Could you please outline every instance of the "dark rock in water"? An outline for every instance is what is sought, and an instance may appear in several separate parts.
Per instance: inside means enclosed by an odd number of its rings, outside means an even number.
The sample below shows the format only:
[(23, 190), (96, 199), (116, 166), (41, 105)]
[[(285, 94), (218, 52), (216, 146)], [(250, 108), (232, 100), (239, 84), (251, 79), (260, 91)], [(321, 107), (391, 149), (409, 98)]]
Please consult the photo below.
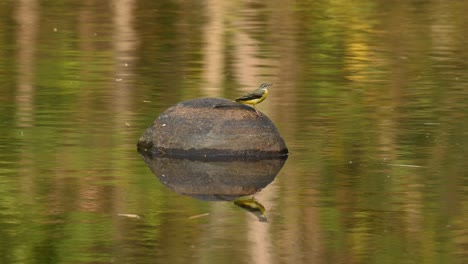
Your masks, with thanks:
[(138, 142), (139, 151), (150, 152), (154, 155), (162, 156), (185, 157), (232, 157), (236, 156), (279, 157), (288, 155), (288, 150), (283, 139), (272, 121), (264, 114), (258, 115), (253, 107), (236, 103), (226, 99), (214, 98), (200, 98), (179, 103), (171, 107), (161, 114), (146, 131)]

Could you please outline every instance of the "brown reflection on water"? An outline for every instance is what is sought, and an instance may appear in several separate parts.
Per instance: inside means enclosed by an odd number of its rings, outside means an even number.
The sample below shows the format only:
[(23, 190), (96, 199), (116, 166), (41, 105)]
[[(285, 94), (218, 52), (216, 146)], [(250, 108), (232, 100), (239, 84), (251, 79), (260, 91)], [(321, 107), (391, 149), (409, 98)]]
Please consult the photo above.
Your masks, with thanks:
[(201, 88), (203, 91), (205, 96), (212, 97), (219, 97), (223, 95), (221, 89), (223, 82), (223, 75), (225, 56), (225, 48), (224, 43), (226, 31), (225, 25), (225, 19), (226, 9), (230, 4), (223, 1), (211, 0), (206, 2), (206, 12), (211, 15), (206, 17), (208, 20), (203, 29), (204, 41), (203, 49), (204, 59), (204, 84)]
[[(22, 140), (28, 136), (25, 129), (35, 125), (34, 118), (34, 111), (36, 107), (36, 101), (33, 95), (36, 88), (36, 59), (39, 19), (39, 7), (37, 1), (18, 1), (17, 8), (14, 13), (14, 17), (18, 27), (16, 41), (17, 44), (15, 58), (15, 62), (17, 70), (16, 75), (15, 103), (16, 107), (15, 116), (15, 123), (9, 126), (20, 128), (13, 130), (15, 137), (7, 139), (10, 141), (17, 140)], [(32, 193), (35, 187), (34, 180), (34, 174), (37, 170), (30, 170), (34, 163), (34, 154), (28, 151), (23, 151), (18, 157), (16, 161), (18, 168), (18, 174), (26, 176), (19, 179), (19, 193)], [(17, 186), (13, 183), (10, 187)], [(33, 201), (29, 197), (28, 201)], [(8, 237), (4, 239), (8, 242)], [(16, 193), (17, 189), (12, 192)]]
[(115, 66), (114, 89), (112, 89), (112, 97), (115, 100), (113, 106), (115, 107), (114, 112), (122, 114), (117, 117), (116, 123), (125, 124), (126, 120), (129, 120), (129, 113), (131, 113), (131, 107), (129, 98), (132, 96), (132, 88), (135, 84), (134, 80), (135, 74), (134, 72), (137, 61), (136, 53), (136, 49), (139, 42), (138, 37), (134, 28), (134, 11), (136, 7), (136, 1), (130, 0), (120, 0), (114, 1), (112, 11), (114, 12), (113, 19), (113, 43)]
[(33, 121), (34, 100), (33, 95), (35, 87), (35, 69), (37, 43), (39, 20), (39, 6), (37, 1), (20, 0), (17, 5), (17, 9), (15, 13), (15, 19), (18, 24), (17, 37), (17, 66), (18, 70), (17, 75), (18, 83), (17, 87), (16, 99), (18, 108), (17, 113), (18, 116), (17, 121), (19, 127), (31, 126)]

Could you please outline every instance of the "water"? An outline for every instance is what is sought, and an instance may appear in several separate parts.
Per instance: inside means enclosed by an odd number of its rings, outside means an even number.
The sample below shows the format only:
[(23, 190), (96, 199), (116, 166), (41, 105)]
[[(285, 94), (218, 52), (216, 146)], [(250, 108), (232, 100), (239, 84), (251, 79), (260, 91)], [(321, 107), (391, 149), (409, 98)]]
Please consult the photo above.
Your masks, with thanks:
[[(49, 1), (2, 1), (0, 9), (0, 263), (441, 263), (465, 263), (468, 258), (468, 186), (466, 153), (468, 149), (468, 32), (464, 18), (468, 7), (466, 1), (352, 1), (240, 2), (235, 3), (148, 1), (71, 1), (58, 3)], [(258, 216), (237, 206), (231, 201), (208, 201), (172, 190), (153, 174), (136, 151), (136, 143), (143, 132), (160, 113), (177, 102), (204, 96), (235, 98), (265, 82), (273, 82), (269, 97), (257, 107), (274, 122), (283, 135), (291, 155), (272, 182), (254, 196), (264, 207), (268, 222), (260, 222)]]

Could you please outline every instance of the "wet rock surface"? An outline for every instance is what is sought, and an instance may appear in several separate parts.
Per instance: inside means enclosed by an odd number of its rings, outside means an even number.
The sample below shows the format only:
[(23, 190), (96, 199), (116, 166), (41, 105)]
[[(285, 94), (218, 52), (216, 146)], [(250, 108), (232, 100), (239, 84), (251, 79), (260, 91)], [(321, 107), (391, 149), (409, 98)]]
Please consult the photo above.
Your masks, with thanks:
[(162, 156), (189, 157), (238, 157), (247, 156), (270, 157), (279, 157), (288, 155), (288, 149), (278, 130), (271, 120), (264, 114), (257, 114), (253, 107), (236, 103), (230, 100), (218, 98), (199, 98), (176, 104), (163, 112), (143, 134), (138, 143), (138, 150), (146, 152), (150, 152), (154, 155)]

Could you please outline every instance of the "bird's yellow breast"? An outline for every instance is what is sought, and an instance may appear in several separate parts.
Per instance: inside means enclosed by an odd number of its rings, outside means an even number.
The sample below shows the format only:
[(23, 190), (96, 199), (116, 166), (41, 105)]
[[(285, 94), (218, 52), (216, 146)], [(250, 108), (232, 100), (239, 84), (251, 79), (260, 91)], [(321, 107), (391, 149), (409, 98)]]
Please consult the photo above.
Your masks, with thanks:
[(258, 98), (242, 101), (242, 103), (251, 105), (255, 105), (261, 102), (267, 98), (268, 94), (268, 90), (266, 89), (265, 88), (264, 92), (260, 98)]

